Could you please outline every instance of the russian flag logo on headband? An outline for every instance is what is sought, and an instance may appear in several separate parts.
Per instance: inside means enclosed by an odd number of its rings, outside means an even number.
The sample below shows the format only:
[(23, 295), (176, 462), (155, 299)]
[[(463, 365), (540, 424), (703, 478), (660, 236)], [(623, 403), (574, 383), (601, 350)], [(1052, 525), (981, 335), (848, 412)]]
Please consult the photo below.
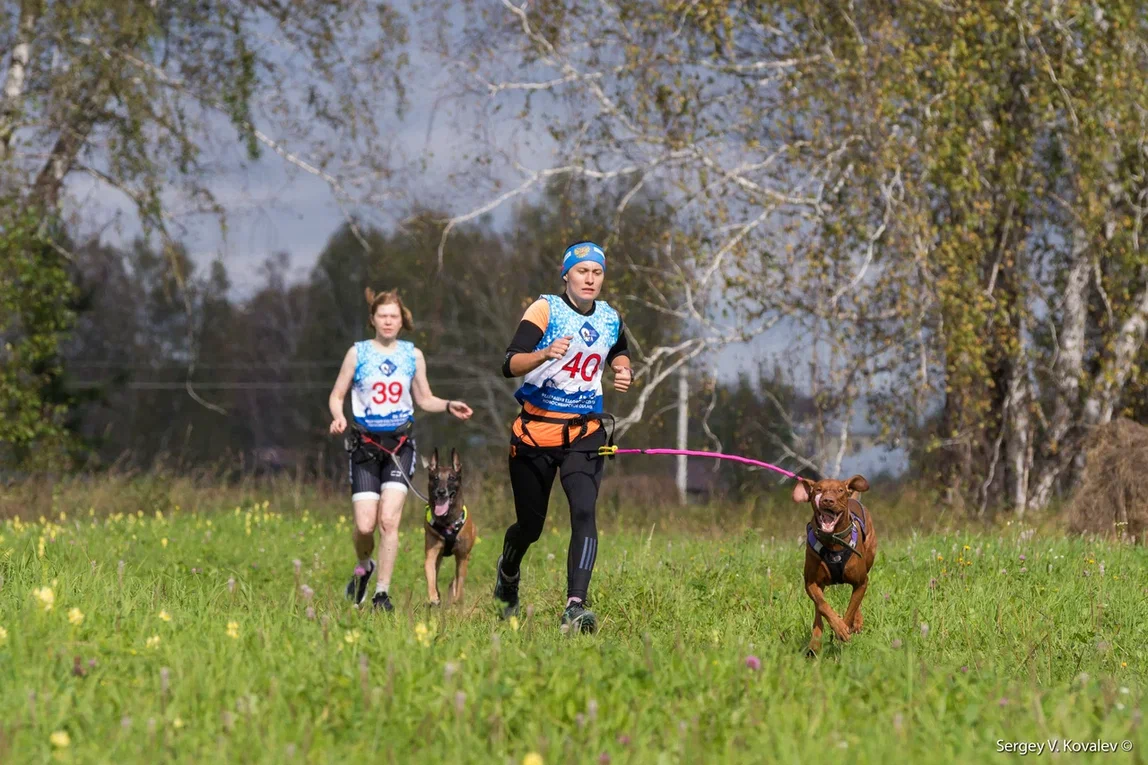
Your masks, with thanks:
[(605, 267), (605, 257), (604, 250), (597, 244), (590, 242), (582, 242), (571, 246), (565, 252), (563, 257), (562, 274), (564, 275), (576, 262), (595, 262)]

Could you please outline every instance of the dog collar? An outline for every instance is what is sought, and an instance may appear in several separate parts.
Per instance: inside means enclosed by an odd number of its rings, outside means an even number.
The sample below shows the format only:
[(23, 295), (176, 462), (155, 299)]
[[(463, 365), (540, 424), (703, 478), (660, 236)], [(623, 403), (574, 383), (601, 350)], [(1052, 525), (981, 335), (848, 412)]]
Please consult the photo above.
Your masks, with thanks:
[(856, 546), (858, 539), (858, 527), (856, 516), (851, 514), (849, 528), (840, 532), (830, 533), (826, 533), (813, 527), (812, 531), (817, 541), (824, 545), (832, 545), (836, 544), (845, 546), (856, 553)]
[(465, 505), (463, 507), (463, 512), (459, 519), (448, 526), (443, 527), (436, 524), (430, 505), (426, 504), (426, 523), (437, 533), (444, 538), (456, 536), (465, 524), (468, 516), (468, 511)]

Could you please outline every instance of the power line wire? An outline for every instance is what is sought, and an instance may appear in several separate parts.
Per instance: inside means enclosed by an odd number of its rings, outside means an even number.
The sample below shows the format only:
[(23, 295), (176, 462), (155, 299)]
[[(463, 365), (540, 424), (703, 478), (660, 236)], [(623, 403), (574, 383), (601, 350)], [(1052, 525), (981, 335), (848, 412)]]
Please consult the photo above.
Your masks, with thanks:
[[(190, 386), (200, 390), (281, 390), (285, 391), (298, 390), (330, 390), (332, 383), (324, 382), (192, 382)], [(131, 390), (185, 391), (188, 384), (184, 382), (129, 381), (120, 385), (112, 381), (76, 381), (69, 384), (72, 389), (89, 389), (109, 386), (120, 387)], [(434, 379), (435, 386), (460, 385), (472, 383), (474, 378)]]

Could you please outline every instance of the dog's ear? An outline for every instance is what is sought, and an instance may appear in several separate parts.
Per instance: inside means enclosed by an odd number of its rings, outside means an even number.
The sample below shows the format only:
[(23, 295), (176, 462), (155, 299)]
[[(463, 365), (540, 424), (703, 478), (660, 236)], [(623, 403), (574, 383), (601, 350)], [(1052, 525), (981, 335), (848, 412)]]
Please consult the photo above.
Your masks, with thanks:
[(365, 290), (365, 295), (367, 304), (370, 305), (374, 300), (376, 296), (375, 292), (372, 288), (368, 287)]
[(438, 452), (436, 447), (432, 453), (429, 462), (428, 466), (428, 470), (432, 471), (437, 470), (438, 466)]
[(461, 472), (462, 466), (461, 459), (459, 455), (456, 450), (452, 447), (451, 454), (451, 458), (453, 471), (457, 473)]
[(795, 502), (800, 503), (807, 503), (813, 495), (813, 490), (812, 485), (807, 479), (799, 478), (793, 489), (792, 497)]
[(861, 475), (855, 475), (848, 481), (847, 486), (848, 489), (854, 492), (867, 492), (870, 488), (867, 479)]

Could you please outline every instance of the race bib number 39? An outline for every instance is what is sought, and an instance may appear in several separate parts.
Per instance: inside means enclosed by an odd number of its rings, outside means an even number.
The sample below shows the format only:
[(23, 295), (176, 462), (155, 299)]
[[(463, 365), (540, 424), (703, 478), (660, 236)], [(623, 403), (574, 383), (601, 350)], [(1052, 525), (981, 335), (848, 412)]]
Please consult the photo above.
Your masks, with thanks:
[(371, 400), (377, 404), (392, 403), (398, 403), (402, 397), (403, 391), (403, 384), (398, 381), (393, 381), (388, 384), (380, 381), (371, 386), (374, 392)]

